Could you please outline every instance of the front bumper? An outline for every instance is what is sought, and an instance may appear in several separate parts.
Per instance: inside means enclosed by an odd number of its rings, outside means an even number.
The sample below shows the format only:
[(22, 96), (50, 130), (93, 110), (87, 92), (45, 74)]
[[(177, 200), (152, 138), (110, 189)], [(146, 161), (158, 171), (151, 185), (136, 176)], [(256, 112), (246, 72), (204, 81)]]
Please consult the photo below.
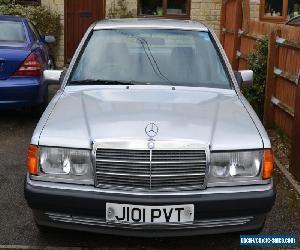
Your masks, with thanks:
[[(210, 234), (240, 231), (254, 230), (262, 227), (267, 213), (269, 212), (274, 204), (276, 192), (272, 182), (267, 185), (262, 185), (239, 187), (213, 188), (209, 188), (203, 191), (187, 193), (157, 194), (146, 195), (112, 192), (105, 192), (95, 188), (89, 187), (82, 187), (74, 185), (47, 183), (38, 181), (34, 181), (27, 178), (25, 185), (25, 196), (29, 206), (33, 209), (37, 223), (41, 225), (86, 231), (112, 234), (148, 237), (180, 236), (206, 234)], [(106, 202), (154, 206), (189, 204), (194, 204), (195, 208), (195, 220), (193, 224), (185, 224), (171, 225), (165, 224), (159, 225), (147, 224), (149, 225), (141, 224), (131, 225), (106, 223)]]

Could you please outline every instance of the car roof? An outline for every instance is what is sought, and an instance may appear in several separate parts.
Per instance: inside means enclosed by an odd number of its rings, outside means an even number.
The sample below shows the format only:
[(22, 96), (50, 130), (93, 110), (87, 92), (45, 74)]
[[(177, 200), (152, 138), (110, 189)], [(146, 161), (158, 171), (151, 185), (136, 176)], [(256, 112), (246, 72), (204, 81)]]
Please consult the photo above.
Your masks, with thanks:
[(1, 15), (0, 15), (0, 20), (14, 21), (18, 21), (22, 22), (26, 20), (24, 17), (18, 16)]
[(199, 22), (188, 20), (161, 19), (147, 18), (131, 18), (129, 19), (107, 19), (100, 21), (97, 22), (94, 27), (94, 30), (103, 29), (129, 28), (142, 28), (167, 29), (174, 29), (189, 30), (208, 31), (208, 28), (203, 24)]

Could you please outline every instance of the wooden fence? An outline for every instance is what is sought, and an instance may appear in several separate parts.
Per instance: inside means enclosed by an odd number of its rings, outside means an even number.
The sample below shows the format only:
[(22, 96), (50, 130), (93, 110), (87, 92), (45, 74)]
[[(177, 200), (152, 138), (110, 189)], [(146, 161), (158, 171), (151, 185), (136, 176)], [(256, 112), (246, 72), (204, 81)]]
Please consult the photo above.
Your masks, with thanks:
[(267, 36), (269, 39), (269, 45), (267, 78), (264, 114), (264, 123), (267, 125), (275, 124), (291, 138), (292, 142), (292, 149), (290, 166), (290, 170), (295, 177), (300, 181), (300, 86), (300, 28), (279, 24), (268, 23), (249, 20), (250, 9), (249, 4), (249, 0), (229, 0), (222, 1), (221, 22), (221, 30), (220, 39), (234, 70), (236, 70), (248, 68), (247, 61), (248, 54), (255, 49), (257, 40)]

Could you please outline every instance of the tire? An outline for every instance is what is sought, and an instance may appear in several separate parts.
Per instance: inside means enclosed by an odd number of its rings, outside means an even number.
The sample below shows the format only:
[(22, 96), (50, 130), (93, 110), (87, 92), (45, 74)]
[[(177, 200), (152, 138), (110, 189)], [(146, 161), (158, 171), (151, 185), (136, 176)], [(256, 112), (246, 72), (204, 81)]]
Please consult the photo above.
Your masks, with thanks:
[(256, 229), (251, 230), (244, 232), (245, 234), (252, 235), (256, 235), (261, 234), (263, 230), (265, 225), (266, 219), (265, 219), (262, 225), (260, 225), (262, 226)]
[(53, 228), (38, 224), (39, 223), (35, 222), (36, 228), (39, 230), (40, 234), (46, 234), (51, 233), (55, 231), (55, 229)]
[(57, 229), (53, 227), (43, 225), (38, 222), (39, 220), (38, 221), (38, 217), (34, 212), (33, 215), (34, 223), (36, 227), (41, 235), (46, 234), (52, 233), (56, 231)]
[(38, 105), (32, 107), (31, 110), (33, 116), (36, 117), (40, 117), (43, 113), (47, 107), (48, 105), (48, 99), (49, 101), (48, 94), (48, 86), (46, 87), (47, 89), (44, 94), (42, 103), (41, 103)]
[(49, 92), (48, 94), (49, 90), (48, 92), (48, 86), (46, 86), (47, 89), (46, 90), (43, 97), (43, 101), (41, 105), (43, 109), (46, 109), (48, 105), (49, 101)]

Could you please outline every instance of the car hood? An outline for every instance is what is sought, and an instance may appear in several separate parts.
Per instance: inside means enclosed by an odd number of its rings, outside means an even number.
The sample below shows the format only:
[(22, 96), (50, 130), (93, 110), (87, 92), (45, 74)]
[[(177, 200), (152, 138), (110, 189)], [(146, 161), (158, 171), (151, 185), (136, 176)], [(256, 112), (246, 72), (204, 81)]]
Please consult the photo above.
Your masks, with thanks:
[(212, 150), (226, 150), (263, 148), (263, 143), (259, 133), (253, 121), (234, 90), (226, 90), (203, 88), (195, 88), (181, 87), (174, 90), (169, 87), (153, 86), (133, 86), (128, 89), (124, 86), (76, 87), (67, 86), (60, 97), (55, 100), (56, 104), (44, 125), (39, 137), (39, 145), (80, 148), (91, 148), (92, 141), (98, 140), (107, 141), (143, 140), (147, 141), (149, 138), (145, 131), (146, 126), (150, 123), (156, 123), (159, 130), (155, 140), (160, 141), (189, 140), (203, 142), (210, 146)]

